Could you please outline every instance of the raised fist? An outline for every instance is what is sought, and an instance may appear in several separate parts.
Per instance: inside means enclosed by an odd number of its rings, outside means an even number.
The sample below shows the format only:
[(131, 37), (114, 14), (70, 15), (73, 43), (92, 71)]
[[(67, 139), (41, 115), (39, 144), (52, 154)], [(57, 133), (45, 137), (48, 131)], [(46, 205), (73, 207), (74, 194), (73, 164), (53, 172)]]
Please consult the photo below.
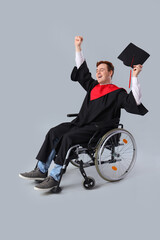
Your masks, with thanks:
[(81, 36), (76, 36), (75, 39), (75, 45), (76, 47), (80, 47), (82, 43), (83, 39), (83, 37)]
[(143, 65), (137, 64), (139, 65), (134, 65), (133, 68), (133, 77), (137, 77), (142, 70)]

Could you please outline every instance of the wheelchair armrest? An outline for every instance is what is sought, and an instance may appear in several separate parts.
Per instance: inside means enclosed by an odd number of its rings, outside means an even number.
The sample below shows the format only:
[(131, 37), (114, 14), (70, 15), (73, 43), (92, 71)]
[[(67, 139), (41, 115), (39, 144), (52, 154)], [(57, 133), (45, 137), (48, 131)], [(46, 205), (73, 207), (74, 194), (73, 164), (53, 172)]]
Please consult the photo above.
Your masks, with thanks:
[(78, 116), (78, 113), (73, 113), (75, 114), (67, 114), (67, 117), (74, 117)]

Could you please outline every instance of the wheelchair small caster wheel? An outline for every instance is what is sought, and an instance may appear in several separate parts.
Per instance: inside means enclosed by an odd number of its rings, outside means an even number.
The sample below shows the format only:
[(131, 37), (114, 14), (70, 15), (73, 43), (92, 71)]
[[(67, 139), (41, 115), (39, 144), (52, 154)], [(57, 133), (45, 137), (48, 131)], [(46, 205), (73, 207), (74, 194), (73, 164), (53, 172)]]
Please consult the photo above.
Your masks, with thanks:
[(95, 186), (95, 182), (94, 178), (88, 177), (83, 181), (83, 185), (85, 189), (91, 189)]

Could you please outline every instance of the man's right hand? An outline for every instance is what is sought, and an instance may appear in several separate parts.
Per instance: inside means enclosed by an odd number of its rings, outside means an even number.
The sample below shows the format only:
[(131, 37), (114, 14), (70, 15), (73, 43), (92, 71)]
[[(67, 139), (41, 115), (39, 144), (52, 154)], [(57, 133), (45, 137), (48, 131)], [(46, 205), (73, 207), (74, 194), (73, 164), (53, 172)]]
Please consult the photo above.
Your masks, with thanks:
[(77, 52), (80, 52), (81, 50), (81, 46), (83, 39), (83, 37), (81, 36), (76, 36), (75, 39), (75, 47)]

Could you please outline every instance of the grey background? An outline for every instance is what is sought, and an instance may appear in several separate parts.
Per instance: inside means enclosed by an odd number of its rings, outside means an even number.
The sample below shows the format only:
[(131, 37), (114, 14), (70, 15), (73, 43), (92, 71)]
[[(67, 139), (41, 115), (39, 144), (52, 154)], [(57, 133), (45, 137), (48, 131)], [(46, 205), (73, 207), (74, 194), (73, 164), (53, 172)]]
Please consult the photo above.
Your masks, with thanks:
[[(73, 0), (63, 1), (20, 0), (10, 1), (0, 1), (0, 72), (1, 86), (0, 90), (1, 118), (0, 130), (1, 156), (1, 239), (8, 239), (68, 239), (131, 239), (159, 239), (159, 209), (160, 195), (159, 186), (160, 180), (159, 139), (159, 46), (160, 39), (159, 30), (159, 12), (160, 4), (158, 0), (146, 1), (110, 1), (106, 0), (92, 1), (77, 1)], [(31, 170), (35, 165), (35, 158), (48, 130), (59, 123), (73, 120), (67, 118), (65, 114), (78, 112), (85, 95), (84, 91), (78, 83), (70, 81), (70, 74), (75, 64), (74, 36), (81, 34), (84, 38), (82, 49), (90, 70), (94, 78), (96, 70), (95, 63), (100, 60), (108, 60), (114, 63), (115, 69), (113, 83), (128, 90), (129, 68), (125, 67), (117, 58), (121, 51), (131, 42), (148, 51), (151, 56), (145, 64), (139, 77), (143, 96), (143, 103), (150, 112), (144, 117), (133, 115), (123, 111), (121, 121), (126, 129), (133, 134), (137, 142), (138, 152), (136, 165), (128, 177), (119, 183), (107, 183), (100, 178), (94, 168), (87, 169), (87, 173), (96, 179), (96, 189), (87, 192), (81, 185), (82, 178), (78, 170), (70, 166), (62, 181), (63, 191), (58, 195), (51, 195), (39, 193), (33, 189), (34, 183), (23, 180), (18, 177), (19, 172)]]

